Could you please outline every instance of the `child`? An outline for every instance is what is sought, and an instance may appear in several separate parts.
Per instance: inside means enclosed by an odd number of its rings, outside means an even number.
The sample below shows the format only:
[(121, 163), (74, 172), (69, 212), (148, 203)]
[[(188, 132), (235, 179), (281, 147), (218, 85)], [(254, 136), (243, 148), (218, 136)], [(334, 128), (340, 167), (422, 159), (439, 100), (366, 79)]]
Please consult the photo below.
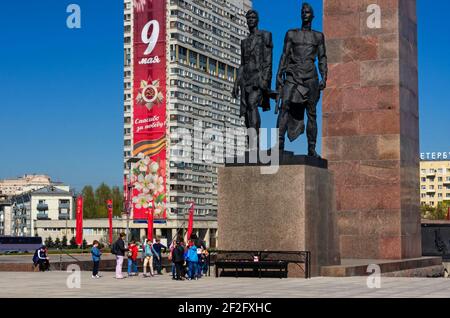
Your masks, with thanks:
[[(150, 241), (145, 240), (144, 247), (143, 245), (144, 254), (145, 260), (144, 258), (143, 269), (143, 276), (146, 277), (152, 277), (154, 276), (153, 272), (153, 255)], [(150, 272), (147, 276), (147, 266), (151, 267), (150, 268)]]
[(197, 271), (198, 259), (197, 248), (194, 244), (188, 249), (187, 253), (188, 271), (188, 275), (190, 280), (198, 279), (198, 275)]
[(202, 258), (201, 256), (202, 264), (202, 269), (203, 275), (207, 275), (208, 271), (209, 263), (208, 261), (209, 257), (209, 253), (207, 249), (204, 249), (202, 252)]
[(99, 243), (96, 239), (95, 241), (94, 239), (93, 244), (91, 251), (93, 263), (93, 269), (92, 278), (97, 279), (101, 277), (98, 274), (100, 260), (102, 253), (99, 248)]
[(175, 249), (177, 245), (176, 244), (176, 240), (173, 240), (169, 248), (170, 252), (168, 258), (169, 261), (172, 262), (172, 270), (171, 268), (172, 275), (172, 279), (175, 280), (176, 278), (176, 272), (175, 263), (173, 261), (173, 255), (174, 249)]
[(132, 240), (129, 245), (128, 250), (129, 248), (128, 255), (128, 277), (135, 276), (139, 275), (138, 274), (137, 258), (138, 256), (138, 248), (136, 244), (135, 240)]

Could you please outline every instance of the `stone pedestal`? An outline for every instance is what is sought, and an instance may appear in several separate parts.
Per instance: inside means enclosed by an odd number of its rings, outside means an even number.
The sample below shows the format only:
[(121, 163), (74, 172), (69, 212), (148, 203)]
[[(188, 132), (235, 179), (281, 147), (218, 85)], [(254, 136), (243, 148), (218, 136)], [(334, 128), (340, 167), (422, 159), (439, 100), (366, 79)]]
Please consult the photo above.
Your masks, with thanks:
[[(339, 249), (336, 229), (335, 200), (332, 174), (326, 169), (304, 164), (295, 164), (293, 160), (290, 165), (281, 165), (277, 173), (267, 175), (261, 174), (261, 167), (256, 165), (252, 166), (227, 166), (219, 169), (218, 208), (218, 238), (220, 250), (239, 251), (310, 251), (312, 258), (312, 275), (317, 276), (320, 272), (320, 266), (339, 264)], [(295, 271), (289, 271), (291, 277), (296, 275)]]
[[(341, 258), (358, 259), (395, 259), (416, 258), (421, 256), (419, 177), (418, 77), (417, 70), (417, 47), (416, 0), (324, 0), (324, 31), (326, 36), (329, 61), (329, 81), (323, 97), (323, 155), (329, 162), (329, 170), (334, 171), (341, 253)], [(379, 29), (376, 22), (379, 17), (381, 22)]]

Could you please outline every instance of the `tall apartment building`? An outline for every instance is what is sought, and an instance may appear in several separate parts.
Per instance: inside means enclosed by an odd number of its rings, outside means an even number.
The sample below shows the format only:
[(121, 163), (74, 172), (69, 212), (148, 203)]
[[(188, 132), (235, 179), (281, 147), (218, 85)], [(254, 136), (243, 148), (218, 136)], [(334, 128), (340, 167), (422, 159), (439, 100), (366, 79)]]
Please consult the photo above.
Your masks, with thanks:
[(421, 187), (420, 191), (421, 195), (421, 204), (436, 207), (440, 201), (450, 201), (450, 161), (446, 160), (442, 161), (421, 161), (420, 165), (421, 171), (420, 177), (421, 179), (420, 185)]
[[(196, 125), (201, 125), (203, 129), (217, 129), (225, 133), (226, 127), (231, 129), (244, 126), (244, 122), (239, 116), (239, 102), (232, 98), (231, 92), (240, 62), (240, 41), (248, 35), (245, 14), (252, 6), (251, 0), (167, 0), (166, 15), (166, 74), (167, 92), (166, 96), (167, 112), (166, 117), (167, 153), (167, 219), (176, 218), (188, 212), (190, 202), (195, 202), (195, 215), (215, 218), (217, 214), (217, 169), (221, 162), (200, 161), (197, 153), (192, 163), (171, 160), (174, 155), (180, 155), (178, 149), (174, 149), (176, 141), (172, 134), (181, 127), (193, 134), (193, 143), (201, 143), (203, 148), (209, 147), (204, 139), (195, 134)], [(133, 133), (133, 110), (135, 103), (133, 88), (134, 78), (134, 19), (133, 0), (124, 0), (124, 57), (124, 172), (125, 178), (129, 177), (133, 158), (133, 147), (135, 143)], [(135, 0), (137, 5), (143, 1)]]

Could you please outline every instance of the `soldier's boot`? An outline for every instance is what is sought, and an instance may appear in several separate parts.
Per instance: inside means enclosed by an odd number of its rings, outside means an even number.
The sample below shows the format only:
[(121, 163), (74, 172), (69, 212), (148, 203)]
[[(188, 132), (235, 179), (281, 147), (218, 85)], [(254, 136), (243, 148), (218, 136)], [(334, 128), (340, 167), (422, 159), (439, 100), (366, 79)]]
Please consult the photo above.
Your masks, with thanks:
[(319, 154), (315, 151), (316, 145), (314, 144), (309, 144), (308, 147), (308, 156), (316, 158), (321, 158)]
[(285, 148), (285, 136), (280, 134), (279, 137), (278, 146), (280, 155), (281, 154), (284, 152)]
[(287, 120), (286, 115), (284, 115), (283, 113), (279, 116), (277, 124), (278, 132), (278, 146), (280, 155), (284, 152), (285, 148), (285, 140), (287, 129)]

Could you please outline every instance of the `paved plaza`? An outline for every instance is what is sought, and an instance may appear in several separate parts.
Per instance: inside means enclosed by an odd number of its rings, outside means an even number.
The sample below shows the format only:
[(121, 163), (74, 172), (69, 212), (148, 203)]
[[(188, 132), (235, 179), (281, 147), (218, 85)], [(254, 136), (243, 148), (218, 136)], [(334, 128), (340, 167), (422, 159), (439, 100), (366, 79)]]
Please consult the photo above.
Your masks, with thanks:
[(102, 279), (91, 279), (89, 272), (81, 272), (81, 289), (69, 289), (66, 283), (69, 273), (53, 271), (44, 273), (0, 272), (0, 297), (62, 298), (75, 297), (94, 297), (169, 298), (242, 298), (314, 298), (318, 297), (333, 298), (427, 298), (431, 297), (446, 298), (450, 297), (450, 279), (438, 278), (381, 278), (381, 289), (368, 289), (365, 277), (337, 278), (289, 279), (282, 279), (220, 278), (207, 277), (197, 281), (172, 281), (168, 275), (151, 278), (136, 277), (119, 280), (113, 279), (113, 273), (104, 273)]

